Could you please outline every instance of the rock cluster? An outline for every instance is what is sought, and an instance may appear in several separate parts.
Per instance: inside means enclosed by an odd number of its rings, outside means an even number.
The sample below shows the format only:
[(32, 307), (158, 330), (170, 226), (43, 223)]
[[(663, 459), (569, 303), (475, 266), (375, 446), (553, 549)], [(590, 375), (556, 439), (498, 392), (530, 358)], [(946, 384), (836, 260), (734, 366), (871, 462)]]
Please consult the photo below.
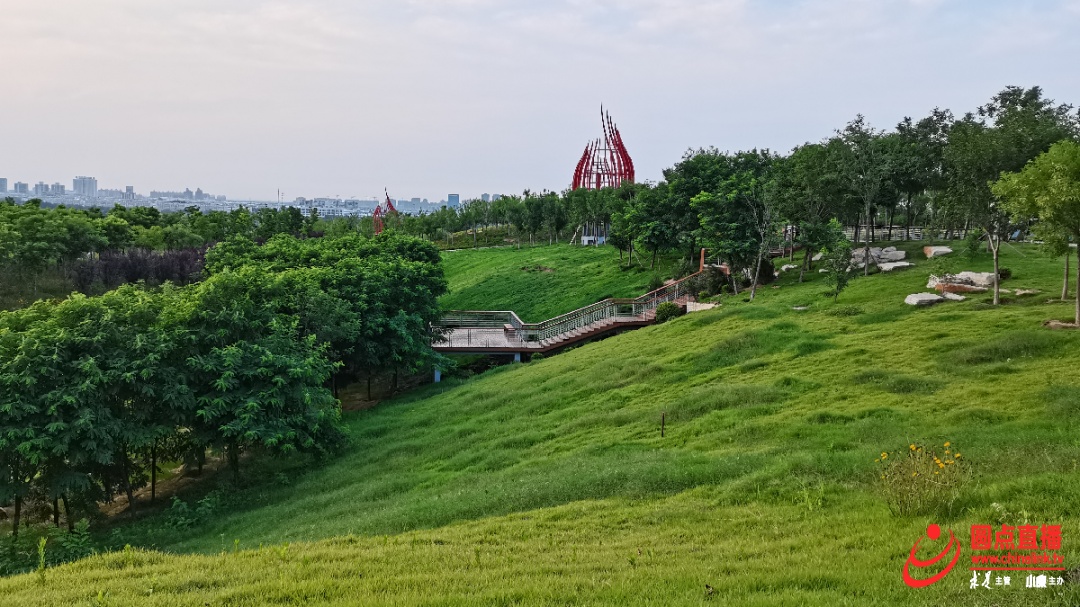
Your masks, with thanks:
[[(876, 248), (878, 247), (870, 247), (870, 264), (875, 265), (880, 267), (884, 264), (902, 262), (906, 257), (906, 252), (898, 250), (894, 247)], [(866, 247), (852, 250), (851, 268), (861, 269), (865, 266), (866, 258)]]
[(940, 277), (931, 275), (926, 288), (934, 289), (940, 292), (965, 293), (982, 293), (993, 287), (995, 280), (994, 273), (970, 272), (966, 271), (955, 274)]

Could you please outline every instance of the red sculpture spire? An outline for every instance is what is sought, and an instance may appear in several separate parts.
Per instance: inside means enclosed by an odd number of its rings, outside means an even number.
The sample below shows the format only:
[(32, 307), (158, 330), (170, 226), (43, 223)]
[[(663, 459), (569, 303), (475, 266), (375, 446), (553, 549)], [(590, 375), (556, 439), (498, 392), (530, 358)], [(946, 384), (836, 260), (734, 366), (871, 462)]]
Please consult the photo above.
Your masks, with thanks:
[(599, 189), (605, 187), (617, 187), (626, 181), (633, 182), (635, 178), (634, 165), (624, 144), (620, 133), (609, 113), (601, 108), (601, 118), (603, 137), (590, 142), (587, 146), (575, 169), (572, 185), (572, 189)]

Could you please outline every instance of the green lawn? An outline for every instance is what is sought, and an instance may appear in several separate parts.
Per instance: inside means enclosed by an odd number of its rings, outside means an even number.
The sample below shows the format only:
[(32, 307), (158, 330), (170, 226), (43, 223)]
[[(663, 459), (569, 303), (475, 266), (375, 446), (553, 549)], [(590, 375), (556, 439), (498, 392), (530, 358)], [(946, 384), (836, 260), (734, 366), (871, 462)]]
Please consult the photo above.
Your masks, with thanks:
[(649, 270), (647, 259), (642, 266), (636, 263), (628, 269), (619, 263), (618, 251), (612, 247), (585, 247), (560, 244), (547, 246), (452, 251), (441, 254), (451, 290), (441, 301), (444, 309), (475, 310), (513, 310), (526, 322), (538, 322), (609, 297), (635, 297), (645, 293), (651, 277), (655, 274), (667, 278), (671, 271), (671, 259), (660, 260), (655, 272)]
[[(751, 303), (729, 297), (721, 307), (591, 344), (537, 362), (502, 367), (469, 380), (430, 386), (369, 411), (347, 415), (355, 445), (336, 461), (320, 466), (298, 465), (270, 482), (231, 492), (217, 519), (185, 531), (167, 528), (159, 514), (122, 529), (116, 540), (165, 551), (113, 553), (34, 574), (0, 580), (0, 603), (15, 605), (237, 605), (318, 603), (340, 605), (699, 605), (1065, 605), (1079, 602), (1076, 547), (1080, 532), (1080, 431), (1080, 333), (1045, 331), (1039, 324), (1047, 318), (1071, 319), (1071, 303), (1046, 303), (1060, 293), (1060, 265), (1029, 248), (1005, 248), (1003, 262), (1014, 274), (1004, 287), (1043, 289), (994, 309), (984, 295), (923, 310), (903, 305), (904, 295), (925, 290), (928, 261), (909, 271), (855, 279), (834, 305), (815, 271), (802, 286), (790, 272)], [(1070, 585), (1026, 590), (1022, 574), (1013, 576), (1012, 589), (969, 590), (967, 528), (973, 524), (1062, 524)], [(947, 441), (962, 452), (974, 475), (951, 510), (906, 517), (892, 515), (876, 487), (878, 454)], [(899, 571), (912, 545), (932, 521), (955, 531), (966, 549), (956, 571), (931, 588), (913, 590), (902, 584)], [(456, 261), (446, 254), (452, 283), (463, 274)], [(961, 269), (986, 270), (990, 260), (981, 259)], [(926, 558), (944, 544), (927, 543)]]

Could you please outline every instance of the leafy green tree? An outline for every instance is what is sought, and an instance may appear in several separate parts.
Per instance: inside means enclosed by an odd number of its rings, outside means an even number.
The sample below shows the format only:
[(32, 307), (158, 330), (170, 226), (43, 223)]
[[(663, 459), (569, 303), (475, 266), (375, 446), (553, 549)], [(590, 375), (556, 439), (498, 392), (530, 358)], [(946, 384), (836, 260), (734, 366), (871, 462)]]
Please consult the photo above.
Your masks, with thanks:
[[(995, 96), (975, 113), (968, 114), (951, 127), (945, 155), (947, 189), (942, 202), (956, 214), (964, 216), (971, 225), (979, 227), (986, 235), (988, 246), (992, 252), (995, 275), (999, 272), (1000, 243), (1010, 230), (1010, 215), (989, 187), (1004, 172), (1020, 171), (1027, 162), (1050, 148), (1054, 143), (1077, 136), (1077, 119), (1069, 105), (1059, 105), (1044, 97), (1040, 88), (1023, 89), (1011, 86)], [(999, 281), (995, 280), (993, 302), (996, 306), (1000, 301)]]
[[(1037, 218), (1037, 231), (1057, 244), (1059, 249), (1069, 241), (1080, 243), (1080, 144), (1072, 140), (1064, 140), (1053, 145), (1017, 172), (1003, 174), (991, 188), (994, 194), (1005, 202), (1005, 206), (1014, 217), (1020, 219)], [(1080, 327), (1080, 288), (1078, 288), (1075, 306), (1075, 324)], [(1076, 268), (1080, 275), (1080, 260)], [(1079, 275), (1076, 283), (1080, 285)]]
[(827, 283), (832, 286), (832, 295), (835, 301), (850, 281), (852, 274), (851, 264), (852, 248), (851, 242), (844, 236), (842, 226), (835, 220), (829, 223), (830, 243), (825, 247), (822, 263)]
[(881, 202), (883, 192), (887, 187), (891, 178), (891, 147), (881, 131), (870, 126), (861, 113), (838, 133), (847, 150), (844, 166), (844, 173), (850, 189), (862, 205), (863, 209), (862, 214), (868, 224), (864, 235), (864, 274), (869, 275), (871, 233), (874, 220), (875, 205)]

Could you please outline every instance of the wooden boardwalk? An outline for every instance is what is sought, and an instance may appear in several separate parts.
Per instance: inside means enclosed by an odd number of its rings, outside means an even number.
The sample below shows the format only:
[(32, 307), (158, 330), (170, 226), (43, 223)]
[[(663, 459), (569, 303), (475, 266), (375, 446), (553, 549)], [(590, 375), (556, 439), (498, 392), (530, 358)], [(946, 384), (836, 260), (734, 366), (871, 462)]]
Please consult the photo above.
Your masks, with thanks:
[(540, 323), (524, 323), (513, 311), (450, 311), (445, 314), (439, 326), (443, 332), (443, 340), (432, 345), (435, 350), (448, 353), (527, 353), (545, 352), (615, 331), (654, 324), (656, 306), (669, 301), (684, 307), (689, 299), (685, 283), (695, 274), (634, 299), (607, 299)]

